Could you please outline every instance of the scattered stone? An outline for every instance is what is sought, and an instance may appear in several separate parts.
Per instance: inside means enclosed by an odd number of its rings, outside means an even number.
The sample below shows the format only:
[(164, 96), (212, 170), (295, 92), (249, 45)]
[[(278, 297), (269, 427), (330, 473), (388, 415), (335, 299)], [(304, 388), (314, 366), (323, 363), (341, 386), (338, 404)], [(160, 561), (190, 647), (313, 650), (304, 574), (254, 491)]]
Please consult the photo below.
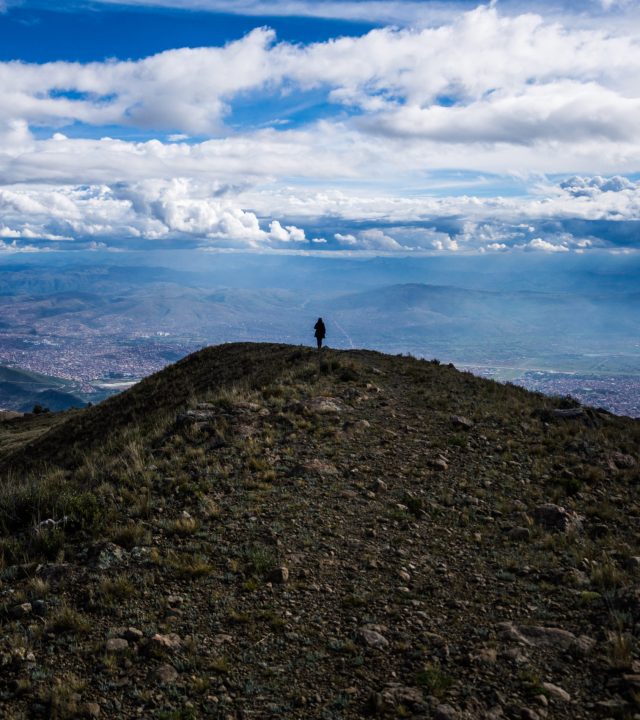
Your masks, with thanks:
[(253, 426), (244, 424), (237, 427), (236, 432), (237, 438), (245, 440), (255, 435), (259, 430)]
[(626, 569), (633, 572), (640, 570), (640, 556), (629, 556), (623, 558), (623, 563)]
[(125, 560), (127, 553), (125, 549), (111, 542), (107, 542), (99, 544), (95, 549), (97, 551), (97, 555), (95, 563), (98, 569), (105, 570), (109, 569), (114, 566), (121, 564)]
[(521, 720), (540, 720), (540, 716), (537, 712), (532, 709), (524, 707), (520, 711), (520, 716)]
[(335, 466), (327, 462), (325, 462), (317, 458), (316, 458), (295, 469), (299, 472), (301, 470), (303, 474), (308, 473), (312, 473), (320, 475), (337, 475), (338, 471)]
[(105, 646), (106, 651), (110, 653), (121, 653), (127, 650), (129, 646), (128, 641), (123, 638), (111, 638), (106, 641)]
[(547, 682), (543, 682), (542, 687), (554, 698), (560, 701), (565, 702), (571, 702), (571, 696), (565, 690), (558, 686), (552, 683)]
[(156, 633), (150, 640), (151, 647), (165, 651), (175, 652), (181, 649), (183, 644), (182, 640), (178, 634), (174, 633), (166, 634), (167, 635)]
[(80, 712), (81, 716), (90, 720), (94, 720), (100, 717), (101, 713), (101, 709), (99, 704), (95, 702), (88, 702), (81, 705)]
[(178, 424), (194, 423), (199, 425), (205, 424), (214, 419), (219, 415), (219, 409), (211, 403), (201, 402), (196, 405), (195, 409), (188, 410), (185, 412), (178, 414), (176, 420)]
[(550, 627), (517, 625), (511, 622), (498, 623), (498, 628), (505, 638), (530, 646), (542, 646), (555, 647), (567, 651), (573, 651), (577, 654), (586, 654), (592, 650), (597, 641), (584, 635), (577, 637), (572, 633), (563, 629)]
[(589, 585), (590, 583), (589, 577), (582, 571), (576, 568), (570, 568), (563, 576), (563, 583), (570, 586), (579, 587), (584, 587)]
[(368, 715), (375, 716), (379, 716), (383, 714), (385, 705), (382, 693), (378, 693), (372, 692), (369, 696), (366, 705), (366, 710)]
[(433, 716), (434, 720), (458, 720), (459, 716), (458, 711), (454, 709), (451, 705), (447, 704), (441, 704), (436, 706), (433, 712)]
[(175, 683), (178, 677), (178, 672), (171, 664), (164, 664), (157, 667), (153, 673), (154, 680), (162, 685)]
[(143, 632), (135, 627), (130, 627), (123, 633), (123, 637), (127, 640), (131, 642), (139, 642), (143, 637)]
[(611, 457), (611, 464), (617, 469), (633, 469), (636, 465), (636, 459), (632, 455), (626, 454), (619, 452), (614, 452)]
[(504, 657), (513, 662), (517, 665), (525, 665), (529, 664), (529, 657), (523, 652), (521, 648), (517, 647), (513, 647), (507, 649), (500, 654)]
[(44, 580), (52, 582), (58, 582), (67, 576), (71, 570), (71, 565), (68, 563), (46, 563), (48, 564), (39, 565), (36, 570), (36, 574)]
[(640, 674), (626, 674), (622, 677), (627, 683), (637, 688), (640, 688)]
[(581, 406), (576, 408), (560, 409), (553, 409), (552, 412), (553, 416), (557, 419), (569, 420), (580, 419), (584, 419), (586, 415), (585, 411)]
[(389, 647), (389, 641), (378, 631), (383, 629), (378, 626), (370, 626), (362, 626), (359, 631), (359, 635), (363, 642), (370, 647), (377, 649), (383, 649)]
[(381, 697), (383, 704), (394, 708), (400, 705), (405, 705), (411, 707), (417, 705), (421, 705), (424, 701), (424, 695), (420, 688), (402, 685), (393, 683), (386, 686), (382, 692)]
[(64, 526), (69, 522), (69, 518), (67, 516), (63, 516), (62, 518), (57, 520), (50, 518), (44, 520), (38, 523), (38, 529), (54, 529), (60, 526)]
[(374, 481), (374, 482), (371, 488), (375, 494), (381, 494), (387, 492), (388, 488), (387, 484), (383, 480), (379, 478)]
[(132, 560), (138, 563), (150, 563), (154, 551), (151, 547), (134, 546), (130, 552), (130, 556)]
[(456, 427), (462, 429), (468, 430), (474, 427), (474, 422), (464, 416), (456, 415), (451, 416), (451, 423)]
[(259, 412), (263, 409), (261, 405), (257, 403), (248, 401), (239, 401), (235, 403), (235, 407), (242, 410), (246, 410), (250, 412)]
[(553, 503), (546, 503), (535, 508), (532, 514), (535, 522), (547, 530), (559, 532), (566, 532), (571, 529), (580, 527), (582, 519), (579, 515)]
[(271, 571), (268, 576), (269, 581), (278, 584), (284, 584), (288, 582), (289, 578), (289, 569), (285, 566), (281, 566)]
[(28, 616), (32, 614), (32, 603), (26, 602), (12, 607), (9, 612), (9, 616), (13, 619), (21, 619)]
[(480, 649), (475, 655), (471, 656), (471, 660), (485, 664), (492, 664), (496, 663), (497, 659), (497, 652), (496, 648), (486, 647)]
[(233, 637), (228, 634), (221, 633), (213, 636), (213, 643), (216, 645), (220, 645), (231, 642), (233, 641)]
[(306, 405), (307, 409), (318, 414), (338, 414), (343, 412), (343, 408), (336, 398), (323, 396), (319, 396), (308, 401)]
[(531, 531), (526, 527), (513, 527), (508, 531), (507, 536), (510, 540), (517, 541), (525, 541), (530, 539)]
[(628, 707), (628, 702), (618, 697), (605, 700), (596, 702), (595, 705), (605, 713), (609, 713), (613, 716), (619, 717)]

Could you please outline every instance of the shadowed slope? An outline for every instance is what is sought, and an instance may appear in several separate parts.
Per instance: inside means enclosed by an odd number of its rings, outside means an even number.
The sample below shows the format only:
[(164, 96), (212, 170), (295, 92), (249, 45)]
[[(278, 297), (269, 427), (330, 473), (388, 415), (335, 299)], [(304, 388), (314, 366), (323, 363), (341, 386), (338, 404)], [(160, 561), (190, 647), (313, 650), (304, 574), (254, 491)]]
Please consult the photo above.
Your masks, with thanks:
[(306, 348), (294, 349), (290, 345), (236, 343), (206, 348), (146, 378), (128, 390), (80, 412), (70, 413), (65, 422), (55, 417), (53, 429), (18, 451), (0, 459), (0, 470), (27, 468), (39, 463), (55, 464), (62, 463), (68, 468), (78, 463), (94, 448), (108, 442), (111, 438), (127, 428), (135, 426), (142, 432), (148, 432), (164, 415), (174, 413), (191, 399), (236, 384), (263, 383), (278, 375), (293, 357), (300, 357), (312, 351)]

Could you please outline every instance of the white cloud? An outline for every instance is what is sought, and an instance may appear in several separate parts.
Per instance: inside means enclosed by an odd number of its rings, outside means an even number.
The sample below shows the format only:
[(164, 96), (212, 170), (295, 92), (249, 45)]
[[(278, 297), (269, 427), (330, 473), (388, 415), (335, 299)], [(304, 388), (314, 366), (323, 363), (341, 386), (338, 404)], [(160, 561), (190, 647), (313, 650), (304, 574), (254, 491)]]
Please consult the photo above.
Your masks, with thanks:
[(74, 121), (96, 125), (116, 125), (180, 131), (184, 133), (210, 133), (218, 130), (226, 108), (226, 99), (238, 93), (261, 86), (277, 77), (280, 71), (269, 62), (269, 48), (275, 37), (273, 31), (259, 28), (237, 41), (220, 48), (185, 48), (166, 51), (139, 61), (114, 61), (87, 63), (51, 62), (40, 65), (18, 62), (0, 63), (0, 85), (3, 95), (0, 119), (21, 119), (31, 123), (62, 127)]
[[(475, 169), (485, 172), (597, 172), (609, 174), (635, 171), (640, 163), (640, 95), (636, 79), (640, 74), (640, 44), (631, 36), (599, 30), (578, 30), (547, 22), (535, 14), (503, 16), (493, 7), (480, 7), (436, 28), (375, 30), (361, 37), (347, 37), (307, 46), (276, 43), (272, 30), (259, 29), (225, 47), (172, 50), (134, 62), (24, 64), (0, 62), (0, 182), (103, 183), (183, 176), (221, 184), (327, 178), (378, 180), (391, 187), (412, 179), (413, 173), (440, 167)], [(227, 133), (223, 121), (238, 96), (246, 103), (252, 90), (268, 91), (275, 107), (282, 92), (325, 88), (335, 102), (360, 110), (354, 120), (344, 116), (290, 130), (265, 130)], [(169, 131), (168, 141), (128, 142), (117, 138), (71, 139), (57, 131), (50, 140), (36, 140), (29, 129), (43, 124), (61, 128), (69, 122), (134, 126), (149, 131), (157, 127)], [(205, 133), (220, 136), (201, 142), (183, 143), (188, 136)], [(385, 133), (384, 143), (375, 135)]]
[(574, 197), (594, 197), (603, 192), (621, 192), (626, 190), (635, 191), (635, 184), (625, 177), (617, 176), (606, 178), (598, 175), (593, 177), (586, 177), (574, 176), (560, 183), (560, 187)]
[[(428, 0), (343, 0), (98, 0), (104, 4), (153, 7), (167, 7), (179, 9), (229, 13), (253, 16), (290, 16), (332, 19), (396, 25), (436, 25), (448, 21), (474, 4), (466, 0)], [(638, 0), (584, 0), (578, 5), (570, 0), (537, 0), (534, 10), (552, 18), (569, 18), (584, 25), (597, 24), (603, 14), (615, 10), (627, 21), (633, 19), (633, 10)], [(500, 7), (503, 12), (511, 14), (521, 14), (531, 7), (531, 3), (524, 0), (500, 0)]]
[(102, 4), (129, 5), (138, 5), (150, 7), (166, 7), (257, 16), (292, 16), (394, 24), (440, 22), (451, 17), (453, 13), (460, 12), (454, 3), (434, 1), (427, 3), (415, 0), (233, 0), (101, 0)]
[(594, 30), (571, 30), (532, 14), (503, 16), (492, 6), (482, 6), (440, 27), (419, 29), (376, 29), (361, 37), (345, 37), (306, 46), (275, 42), (274, 32), (262, 27), (223, 47), (172, 49), (138, 61), (114, 61), (86, 64), (58, 62), (44, 64), (0, 63), (0, 85), (3, 95), (0, 118), (56, 126), (77, 122), (172, 131), (173, 135), (220, 133), (225, 116), (237, 96), (265, 88), (274, 96), (297, 89), (326, 88), (335, 103), (358, 107), (374, 119), (362, 126), (403, 134), (424, 135), (450, 141), (446, 129), (451, 123), (465, 141), (514, 142), (544, 138), (567, 140), (589, 137), (623, 140), (637, 137), (634, 122), (638, 107), (637, 78), (640, 73), (640, 45), (630, 36)]
[(283, 228), (279, 221), (275, 220), (270, 223), (270, 228), (269, 237), (273, 240), (282, 243), (288, 243), (292, 242), (297, 243), (303, 243), (307, 241), (304, 230), (290, 225)]
[[(634, 223), (640, 214), (640, 184), (599, 177), (572, 179), (567, 187), (549, 186), (546, 194), (538, 198), (421, 197), (405, 198), (347, 195), (340, 191), (313, 193), (309, 191), (226, 190), (219, 185), (182, 178), (110, 184), (64, 186), (22, 185), (0, 188), (1, 237), (9, 239), (79, 240), (83, 245), (91, 239), (100, 242), (137, 238), (151, 241), (182, 238), (211, 247), (307, 249), (315, 245), (373, 252), (438, 252), (503, 251), (510, 248), (554, 252), (638, 244), (637, 236), (613, 234), (610, 238), (589, 222)], [(357, 223), (360, 229), (333, 231), (331, 244), (324, 237), (308, 236), (304, 226), (321, 221), (342, 229)], [(576, 184), (591, 188), (589, 196), (574, 193)]]
[(517, 94), (494, 93), (488, 98), (455, 108), (434, 106), (424, 109), (418, 106), (405, 107), (362, 121), (364, 127), (373, 131), (397, 135), (417, 136), (450, 143), (504, 143), (533, 145), (542, 140), (572, 144), (593, 138), (614, 142), (634, 142), (640, 139), (640, 130), (635, 118), (640, 112), (640, 98), (626, 98), (592, 83), (558, 82), (539, 86), (527, 86)]
[(182, 236), (194, 238), (204, 244), (253, 248), (293, 243), (298, 245), (308, 243), (304, 230), (289, 224), (284, 227), (276, 220), (271, 221), (268, 231), (263, 229), (256, 215), (237, 206), (232, 199), (216, 197), (211, 187), (200, 186), (183, 177), (169, 181), (148, 181), (131, 185), (101, 186), (82, 186), (59, 188), (39, 187), (0, 189), (0, 207), (5, 223), (0, 228), (0, 237), (59, 241), (71, 239), (136, 237), (151, 240)]
[(569, 248), (567, 246), (560, 244), (556, 244), (546, 241), (541, 238), (536, 238), (532, 240), (524, 247), (529, 250), (535, 250), (554, 253), (563, 252), (569, 252)]
[(344, 245), (357, 245), (357, 240), (355, 236), (351, 234), (347, 234), (335, 233), (334, 238), (340, 243)]
[(394, 251), (403, 249), (401, 245), (393, 238), (380, 229), (375, 228), (362, 231), (358, 233), (358, 237), (359, 247), (366, 250)]
[[(389, 28), (308, 45), (277, 42), (272, 30), (261, 28), (223, 47), (173, 49), (141, 60), (88, 63), (0, 63), (0, 211), (8, 239), (41, 238), (186, 238), (213, 245), (253, 248), (306, 248), (317, 245), (375, 252), (429, 252), (501, 251), (514, 247), (558, 253), (607, 243), (584, 230), (566, 231), (565, 222), (624, 221), (640, 217), (640, 189), (624, 175), (640, 168), (640, 44), (631, 30), (609, 25), (578, 28), (549, 21), (539, 14), (502, 10), (504, 3), (462, 13), (443, 3), (440, 22), (403, 29)], [(334, 116), (290, 129), (230, 130), (225, 124), (236, 101), (260, 103), (262, 114), (272, 109), (275, 123), (282, 96), (310, 90), (338, 106)], [(538, 185), (522, 197), (445, 194), (444, 184), (435, 193), (424, 178), (440, 169), (518, 176), (524, 185), (534, 176)], [(247, 0), (235, 5), (237, 12), (328, 13), (417, 13), (426, 3), (263, 3)], [(150, 135), (159, 128), (168, 138), (133, 142), (114, 137), (71, 138), (83, 132), (83, 125), (135, 127)], [(544, 175), (570, 172), (573, 176), (560, 185), (548, 183)], [(223, 1), (211, 0), (209, 10), (221, 9)], [(464, 193), (479, 192), (461, 179)]]

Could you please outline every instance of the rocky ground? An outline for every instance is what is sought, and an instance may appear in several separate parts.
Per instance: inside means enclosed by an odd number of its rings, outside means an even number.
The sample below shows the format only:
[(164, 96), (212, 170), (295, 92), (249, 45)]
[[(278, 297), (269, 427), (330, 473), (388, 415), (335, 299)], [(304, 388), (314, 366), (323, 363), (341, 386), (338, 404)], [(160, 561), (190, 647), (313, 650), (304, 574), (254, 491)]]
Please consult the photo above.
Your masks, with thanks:
[[(294, 347), (242, 345), (206, 350), (197, 367), (227, 367), (241, 356), (253, 362), (235, 380), (194, 372), (185, 403), (178, 402), (178, 380), (162, 373), (153, 379), (154, 401), (144, 412), (138, 390), (136, 411), (114, 438), (87, 436), (87, 455), (66, 465), (57, 453), (57, 468), (29, 469), (25, 457), (11, 455), (0, 505), (5, 530), (0, 598), (0, 718), (313, 718), (406, 717), (439, 719), (640, 718), (640, 559), (639, 538), (640, 423), (478, 378), (437, 363), (360, 351), (318, 353)], [(79, 423), (91, 430), (105, 413), (126, 407), (127, 393), (114, 404), (73, 413), (51, 430), (77, 439)], [(28, 444), (28, 457), (52, 445), (45, 434)], [(67, 499), (54, 504), (47, 493)], [(179, 371), (189, 378), (189, 361)]]

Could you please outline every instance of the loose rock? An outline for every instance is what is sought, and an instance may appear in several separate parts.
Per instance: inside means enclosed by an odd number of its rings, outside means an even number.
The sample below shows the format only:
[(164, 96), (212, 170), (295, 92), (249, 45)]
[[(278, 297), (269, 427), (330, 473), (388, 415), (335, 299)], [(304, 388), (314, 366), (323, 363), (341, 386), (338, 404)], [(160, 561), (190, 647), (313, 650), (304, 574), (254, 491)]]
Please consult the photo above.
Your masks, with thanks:
[(535, 508), (532, 514), (534, 520), (537, 524), (550, 531), (562, 532), (566, 532), (573, 528), (578, 528), (581, 523), (581, 518), (575, 513), (566, 510), (565, 508), (552, 503), (546, 503)]
[(359, 631), (359, 635), (365, 644), (376, 649), (383, 649), (389, 647), (389, 641), (378, 631), (377, 626), (363, 626)]
[(543, 682), (542, 685), (549, 694), (554, 698), (563, 702), (571, 702), (571, 696), (565, 690), (558, 686), (554, 684), (547, 682)]
[(164, 664), (155, 669), (153, 676), (155, 681), (162, 685), (174, 683), (178, 677), (178, 672), (171, 664)]
[(127, 650), (129, 646), (128, 641), (123, 638), (111, 638), (106, 641), (105, 646), (106, 651), (110, 653), (121, 653)]

